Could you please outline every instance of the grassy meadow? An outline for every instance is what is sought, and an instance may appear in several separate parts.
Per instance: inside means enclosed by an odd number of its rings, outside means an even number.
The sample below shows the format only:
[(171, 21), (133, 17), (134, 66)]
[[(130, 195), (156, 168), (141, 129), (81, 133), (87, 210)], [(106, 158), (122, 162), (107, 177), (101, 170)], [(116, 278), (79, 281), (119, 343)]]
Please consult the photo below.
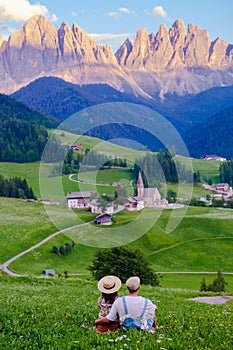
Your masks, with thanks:
[[(170, 234), (166, 233), (166, 227), (171, 214), (171, 210), (165, 210), (161, 213), (155, 210), (147, 210), (146, 215), (146, 220), (156, 219), (153, 225), (146, 234), (140, 236), (140, 232), (143, 228), (143, 222), (135, 221), (140, 213), (131, 213), (124, 211), (113, 216), (114, 224), (110, 227), (96, 227), (92, 225), (77, 227), (74, 231), (70, 230), (59, 234), (31, 252), (11, 263), (10, 268), (17, 273), (32, 276), (40, 276), (43, 269), (54, 268), (58, 274), (68, 270), (68, 274), (90, 277), (88, 268), (99, 245), (91, 246), (86, 238), (96, 236), (97, 241), (112, 239), (120, 233), (118, 243), (125, 242), (129, 247), (141, 249), (145, 253), (155, 272), (191, 272), (202, 271), (211, 272), (216, 271), (231, 272), (233, 268), (231, 254), (233, 248), (232, 213), (231, 209), (207, 208), (194, 207), (189, 208), (181, 223)], [(14, 199), (0, 198), (0, 219), (2, 224), (0, 230), (0, 244), (2, 248), (0, 252), (0, 264), (21, 252), (29, 248), (51, 234), (65, 228), (75, 226), (91, 220), (96, 216), (86, 211), (69, 211), (65, 205), (43, 205), (37, 202), (33, 203)], [(201, 272), (198, 276), (194, 275), (191, 279), (187, 273), (176, 279), (174, 275), (164, 274), (160, 284), (164, 287), (178, 287), (198, 290), (203, 276)], [(60, 246), (74, 239), (75, 247), (73, 252), (65, 256), (53, 256), (52, 251), (53, 246)], [(233, 280), (229, 274), (228, 291), (233, 294)], [(128, 227), (135, 222), (132, 237)], [(175, 212), (178, 218), (183, 212), (178, 208)], [(52, 223), (49, 218), (48, 213), (53, 219)], [(114, 227), (118, 230), (114, 233)]]
[[(64, 200), (68, 191), (81, 191), (92, 190), (96, 191), (100, 194), (107, 193), (114, 193), (116, 189), (112, 186), (108, 186), (113, 182), (118, 181), (127, 185), (128, 186), (130, 181), (134, 180), (133, 175), (130, 169), (109, 169), (96, 171), (82, 172), (72, 177), (75, 181), (75, 179), (81, 180), (81, 183), (70, 181), (68, 175), (62, 176), (56, 176), (52, 175), (53, 166), (49, 164), (44, 164), (40, 169), (40, 162), (23, 164), (15, 163), (4, 163), (0, 163), (0, 174), (7, 176), (19, 176), (26, 179), (33, 190), (37, 198), (43, 198), (62, 201), (60, 200)], [(187, 193), (193, 192), (193, 196), (198, 198), (207, 194), (207, 191), (198, 186), (190, 187), (192, 185), (185, 183), (181, 183), (180, 190), (180, 196), (186, 198)], [(169, 188), (177, 192), (177, 184), (172, 184), (168, 183), (161, 189), (164, 195)], [(207, 165), (210, 164), (205, 161), (201, 161)], [(207, 166), (206, 173), (209, 171)], [(106, 182), (106, 186), (102, 185)], [(60, 192), (57, 190), (61, 188)], [(89, 184), (85, 182), (91, 182)]]
[[(32, 349), (55, 350), (84, 349), (177, 350), (233, 349), (232, 329), (233, 315), (233, 300), (223, 305), (212, 305), (190, 301), (189, 298), (202, 295), (215, 295), (199, 291), (201, 282), (204, 276), (208, 285), (216, 276), (210, 272), (222, 271), (227, 284), (226, 294), (233, 295), (233, 275), (226, 274), (233, 271), (232, 253), (233, 249), (232, 209), (189, 207), (183, 218), (184, 209), (168, 210), (143, 210), (144, 216), (139, 213), (119, 212), (113, 216), (113, 225), (109, 227), (97, 227), (92, 225), (78, 226), (93, 220), (95, 216), (86, 210), (68, 210), (66, 204), (58, 204), (44, 205), (40, 202), (28, 202), (20, 199), (0, 198), (0, 264), (32, 246), (54, 233), (67, 228), (39, 247), (10, 264), (9, 268), (13, 271), (28, 277), (13, 278), (0, 273), (0, 347), (5, 350)], [(151, 299), (158, 307), (157, 316), (159, 325), (170, 325), (167, 329), (159, 330), (150, 334), (133, 330), (120, 330), (114, 333), (102, 335), (96, 333), (93, 324), (98, 315), (97, 301), (99, 294), (97, 286), (88, 269), (101, 242), (112, 242), (116, 245), (126, 245), (130, 248), (139, 248), (144, 252), (154, 271), (160, 274), (160, 287), (142, 286), (141, 294)], [(115, 181), (129, 185), (131, 180), (135, 180), (130, 169), (107, 169), (103, 171), (79, 173), (80, 182), (70, 181), (69, 176), (52, 176), (52, 167), (49, 163), (42, 168), (43, 179), (39, 178), (40, 162), (26, 164), (0, 163), (0, 175), (25, 177), (33, 189), (37, 197), (62, 201), (68, 191), (94, 190), (100, 193), (114, 193), (115, 188), (109, 184)], [(128, 149), (84, 136), (78, 142), (83, 143), (85, 148), (91, 148), (112, 155), (119, 155), (123, 158), (132, 159), (138, 158), (138, 152), (132, 151), (129, 157)], [(219, 163), (192, 159), (193, 169), (218, 182), (218, 171)], [(70, 241), (75, 241), (74, 251), (64, 256), (52, 254), (52, 246), (59, 247)], [(40, 273), (45, 269), (55, 269), (56, 273), (63, 275), (66, 270), (70, 278), (43, 278)], [(62, 142), (74, 143), (74, 135), (66, 132), (61, 138)], [(196, 185), (193, 189), (193, 196), (199, 197), (208, 193)], [(184, 197), (190, 192), (190, 185), (182, 183), (180, 195)], [(168, 223), (174, 224), (174, 230), (167, 234)], [(168, 183), (166, 187), (176, 191), (176, 186)], [(119, 294), (125, 294), (126, 290), (124, 285)], [(41, 185), (45, 191), (41, 195)], [(152, 223), (145, 232), (148, 223)], [(79, 327), (84, 323), (86, 328)], [(76, 180), (76, 174), (71, 179)], [(60, 135), (61, 131), (55, 131)]]
[[(232, 331), (233, 313), (233, 302), (230, 301), (222, 305), (213, 305), (187, 300), (201, 293), (192, 291), (141, 286), (140, 294), (149, 298), (157, 305), (157, 325), (168, 325), (167, 329), (160, 329), (152, 333), (142, 331), (121, 329), (116, 332), (107, 334), (99, 334), (94, 331), (94, 321), (98, 316), (97, 300), (99, 296), (96, 282), (79, 278), (19, 278), (1, 277), (0, 321), (0, 338), (1, 348), (5, 350), (20, 349), (64, 350), (77, 349), (81, 350), (98, 349), (163, 350), (163, 349), (196, 350), (212, 349), (217, 350), (221, 349), (231, 350), (233, 345)], [(127, 293), (124, 285), (119, 292), (119, 296)], [(79, 327), (85, 323), (85, 328)]]

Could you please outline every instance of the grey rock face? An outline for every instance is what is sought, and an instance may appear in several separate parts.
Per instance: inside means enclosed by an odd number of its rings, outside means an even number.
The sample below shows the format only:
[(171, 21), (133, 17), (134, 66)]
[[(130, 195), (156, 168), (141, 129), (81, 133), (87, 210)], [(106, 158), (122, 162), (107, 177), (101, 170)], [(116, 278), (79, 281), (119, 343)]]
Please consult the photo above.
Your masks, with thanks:
[(179, 94), (196, 93), (214, 86), (233, 85), (232, 69), (233, 63), (233, 46), (218, 38), (212, 43), (207, 31), (192, 24), (188, 25), (187, 34), (183, 20), (177, 20), (168, 31), (166, 25), (161, 25), (157, 33), (148, 34), (145, 29), (139, 29), (133, 43), (127, 39), (114, 55), (109, 45), (99, 46), (90, 37), (87, 33), (75, 24), (71, 28), (64, 22), (57, 31), (47, 19), (42, 16), (36, 15), (27, 22), (22, 29), (13, 33), (7, 42), (0, 38), (0, 93), (10, 93), (38, 78), (44, 76), (56, 76), (77, 84), (106, 83), (121, 91), (132, 91), (136, 94), (151, 96), (157, 91), (162, 98), (167, 92), (175, 92)]

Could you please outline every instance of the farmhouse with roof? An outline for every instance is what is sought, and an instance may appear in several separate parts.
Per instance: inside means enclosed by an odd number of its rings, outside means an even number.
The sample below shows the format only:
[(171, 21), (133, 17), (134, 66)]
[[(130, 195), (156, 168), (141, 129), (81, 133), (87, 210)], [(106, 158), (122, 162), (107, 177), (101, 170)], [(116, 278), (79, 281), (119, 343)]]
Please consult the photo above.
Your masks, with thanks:
[(89, 205), (95, 193), (94, 191), (84, 191), (82, 192), (68, 192), (66, 197), (67, 199), (68, 208), (73, 209), (75, 209), (89, 207)]
[(97, 199), (93, 199), (89, 204), (89, 206), (91, 209), (91, 211), (92, 213), (101, 214), (104, 212), (108, 214), (113, 214), (114, 210), (114, 207), (112, 203), (111, 202), (107, 203), (106, 204), (105, 208), (103, 208), (103, 207), (98, 199), (97, 197)]
[(219, 193), (225, 194), (229, 192), (230, 188), (229, 184), (227, 183), (219, 183), (215, 185), (215, 190)]
[(144, 208), (145, 204), (145, 202), (143, 198), (139, 196), (136, 196), (132, 197), (128, 197), (124, 202), (124, 207), (130, 211), (135, 211), (142, 210)]

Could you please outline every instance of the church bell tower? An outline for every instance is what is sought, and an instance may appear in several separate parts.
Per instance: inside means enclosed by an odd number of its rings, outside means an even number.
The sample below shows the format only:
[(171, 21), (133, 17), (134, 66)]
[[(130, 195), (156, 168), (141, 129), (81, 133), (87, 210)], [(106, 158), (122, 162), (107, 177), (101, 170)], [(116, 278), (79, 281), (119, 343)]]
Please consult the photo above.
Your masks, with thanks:
[(144, 184), (142, 178), (141, 173), (140, 171), (138, 175), (137, 186), (137, 194), (138, 196), (143, 198), (144, 196)]

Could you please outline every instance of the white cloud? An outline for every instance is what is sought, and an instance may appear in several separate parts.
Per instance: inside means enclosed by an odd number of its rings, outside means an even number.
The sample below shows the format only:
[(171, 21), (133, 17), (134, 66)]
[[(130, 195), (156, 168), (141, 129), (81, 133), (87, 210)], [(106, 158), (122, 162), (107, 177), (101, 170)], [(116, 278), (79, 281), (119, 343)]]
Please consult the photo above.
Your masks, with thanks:
[(132, 12), (127, 8), (119, 8), (119, 11), (125, 13), (129, 14)]
[(120, 39), (129, 37), (132, 34), (126, 33), (116, 34), (110, 33), (106, 33), (102, 34), (92, 33), (94, 34), (89, 34), (94, 40), (99, 41), (109, 40), (116, 39)]
[(124, 13), (130, 15), (136, 15), (135, 11), (131, 10), (127, 8), (121, 8), (123, 7), (119, 8), (119, 12)]
[(77, 13), (74, 11), (72, 11), (71, 14), (72, 17), (77, 17)]
[(107, 13), (107, 16), (112, 17), (115, 19), (117, 19), (121, 16), (119, 12), (112, 11), (112, 12)]
[(112, 46), (113, 51), (116, 51), (124, 41), (128, 38), (131, 40), (133, 39), (133, 34), (127, 33), (116, 34), (110, 33), (99, 34), (93, 33), (94, 34), (89, 34), (97, 44), (102, 45), (108, 44), (111, 48)]
[(156, 16), (160, 16), (164, 18), (167, 18), (167, 14), (163, 8), (162, 6), (157, 6), (153, 8), (153, 15)]
[(57, 22), (58, 20), (57, 16), (54, 14), (52, 14), (49, 18), (51, 22)]
[(28, 0), (0, 0), (0, 23), (9, 22), (7, 21), (23, 22), (27, 20), (32, 16), (37, 14), (42, 15), (48, 17), (53, 21), (54, 21), (58, 20), (55, 14), (49, 16), (49, 12), (46, 6), (40, 4), (39, 2), (35, 4), (31, 4)]

